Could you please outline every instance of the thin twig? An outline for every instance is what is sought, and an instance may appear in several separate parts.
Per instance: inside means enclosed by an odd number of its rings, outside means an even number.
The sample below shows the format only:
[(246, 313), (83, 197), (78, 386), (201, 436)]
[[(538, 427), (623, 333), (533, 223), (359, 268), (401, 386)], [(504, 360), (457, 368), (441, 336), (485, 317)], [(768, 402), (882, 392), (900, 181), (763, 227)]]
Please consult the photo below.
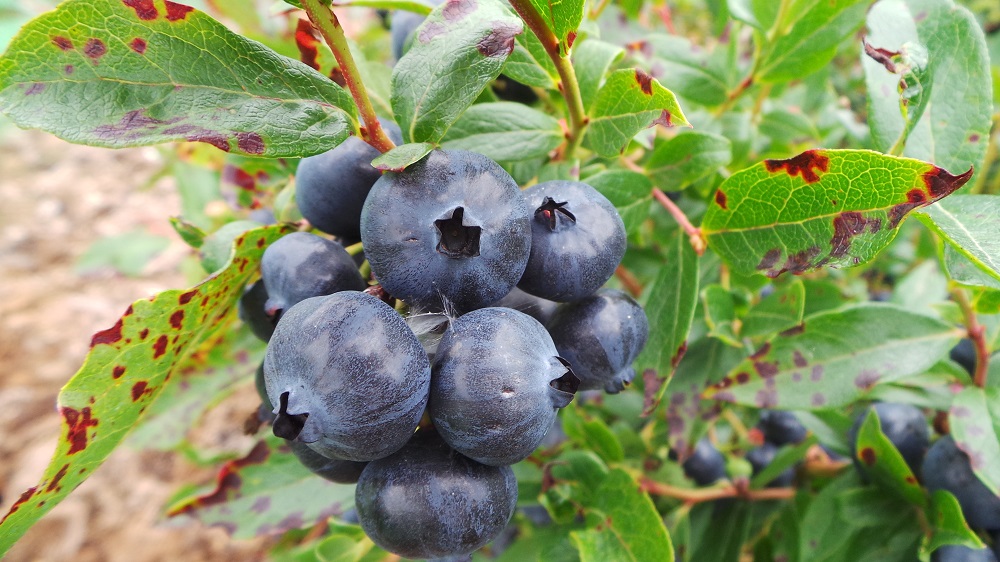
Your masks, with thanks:
[(797, 492), (796, 488), (779, 488), (751, 489), (732, 484), (716, 488), (693, 489), (674, 486), (643, 478), (640, 484), (643, 490), (653, 495), (668, 497), (680, 500), (688, 504), (700, 503), (728, 498), (737, 498), (749, 501), (781, 500), (794, 498)]
[(615, 270), (616, 276), (623, 286), (633, 297), (637, 298), (642, 294), (643, 288), (642, 284), (634, 274), (622, 265), (620, 263)]
[(982, 389), (986, 387), (989, 358), (989, 352), (986, 340), (986, 328), (979, 323), (976, 314), (964, 290), (959, 287), (953, 287), (951, 291), (952, 297), (958, 305), (962, 311), (966, 326), (968, 336), (974, 345), (976, 353), (976, 367), (973, 376), (973, 383)]
[(658, 188), (653, 187), (652, 193), (654, 197), (675, 219), (688, 236), (693, 247), (699, 256), (704, 254), (707, 244), (699, 228), (694, 227), (681, 209), (662, 191)]

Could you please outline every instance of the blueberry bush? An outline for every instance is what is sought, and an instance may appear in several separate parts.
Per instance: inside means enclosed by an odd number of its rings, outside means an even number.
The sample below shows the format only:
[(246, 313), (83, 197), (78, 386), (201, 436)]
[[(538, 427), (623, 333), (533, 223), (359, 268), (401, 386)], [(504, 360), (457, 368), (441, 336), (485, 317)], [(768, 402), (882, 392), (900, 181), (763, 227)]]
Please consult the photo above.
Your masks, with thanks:
[[(644, 561), (996, 560), (1000, 553), (1000, 162), (1000, 65), (1000, 9), (993, 0), (560, 0), (290, 0), (270, 3), (68, 0), (23, 25), (0, 60), (0, 110), (20, 127), (42, 129), (68, 141), (111, 148), (171, 143), (184, 208), (169, 220), (204, 268), (203, 282), (136, 301), (114, 325), (93, 335), (89, 355), (58, 396), (62, 435), (47, 469), (0, 521), (0, 554), (88, 477), (125, 438), (219, 466), (216, 482), (179, 491), (166, 516), (225, 528), (235, 540), (271, 534), (273, 560), (373, 561), (390, 559)], [(199, 457), (185, 437), (219, 399), (256, 383), (260, 401), (245, 405), (248, 423), (225, 430), (256, 436), (252, 449)], [(229, 205), (224, 215), (203, 212), (213, 197)]]

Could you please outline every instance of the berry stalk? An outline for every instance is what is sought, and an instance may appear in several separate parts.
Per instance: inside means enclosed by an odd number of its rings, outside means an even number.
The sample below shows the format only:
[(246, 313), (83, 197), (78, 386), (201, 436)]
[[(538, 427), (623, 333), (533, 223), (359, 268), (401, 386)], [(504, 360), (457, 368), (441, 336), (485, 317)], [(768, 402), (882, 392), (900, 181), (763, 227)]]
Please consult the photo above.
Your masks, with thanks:
[(989, 360), (989, 352), (986, 340), (986, 332), (985, 327), (979, 324), (974, 310), (964, 290), (956, 287), (951, 291), (953, 298), (962, 311), (965, 321), (968, 336), (974, 345), (976, 353), (976, 367), (973, 377), (974, 384), (981, 389), (986, 387)]
[(658, 188), (653, 188), (652, 193), (654, 197), (674, 218), (689, 237), (690, 242), (699, 256), (703, 255), (704, 252), (707, 247), (707, 243), (702, 235), (701, 230), (693, 225), (684, 213), (663, 191)]
[(323, 4), (321, 0), (303, 0), (302, 5), (312, 23), (318, 29), (333, 52), (365, 126), (364, 140), (383, 154), (396, 146), (386, 134), (378, 120), (372, 104), (365, 88), (358, 68), (351, 54), (344, 31), (337, 17), (330, 7)]

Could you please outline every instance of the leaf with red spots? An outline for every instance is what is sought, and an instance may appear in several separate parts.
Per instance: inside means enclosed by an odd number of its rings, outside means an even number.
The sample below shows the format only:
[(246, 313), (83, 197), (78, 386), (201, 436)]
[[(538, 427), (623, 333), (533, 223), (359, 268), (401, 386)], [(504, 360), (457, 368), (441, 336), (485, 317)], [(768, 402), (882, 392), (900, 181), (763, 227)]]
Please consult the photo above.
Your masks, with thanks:
[(882, 431), (877, 411), (870, 409), (858, 430), (855, 453), (855, 457), (861, 468), (875, 483), (917, 506), (923, 508), (928, 507), (927, 498), (919, 482), (899, 451)]
[(963, 194), (950, 197), (934, 205), (925, 208), (916, 213), (917, 218), (943, 238), (951, 248), (970, 262), (989, 279), (977, 281), (973, 273), (956, 277), (955, 267), (949, 267), (949, 274), (958, 281), (963, 282), (974, 281), (971, 284), (993, 286), (1000, 282), (1000, 240), (998, 222), (1000, 218), (1000, 195), (968, 195)]
[(408, 142), (438, 142), (449, 128), (476, 99), (489, 83), (498, 76), (515, 44), (515, 38), (523, 32), (523, 22), (498, 0), (449, 0), (436, 8), (415, 31), (411, 47), (397, 63), (392, 74), (391, 104), (397, 121), (402, 129), (404, 140)]
[(240, 206), (247, 209), (273, 209), (276, 196), (289, 182), (296, 167), (296, 161), (282, 158), (267, 158), (251, 157), (238, 154), (227, 154), (221, 174), (221, 182), (223, 194), (235, 201)]
[(801, 323), (803, 317), (806, 299), (805, 287), (801, 280), (795, 279), (789, 283), (779, 287), (773, 292), (754, 305), (743, 319), (740, 333), (741, 337), (757, 337), (793, 329)]
[(612, 157), (621, 153), (636, 134), (645, 129), (658, 125), (669, 127), (690, 126), (673, 93), (662, 85), (650, 75), (639, 69), (622, 69), (611, 73), (597, 94), (589, 113), (590, 122), (584, 142), (601, 156)]
[[(872, 140), (877, 148), (887, 151), (901, 140), (906, 140), (902, 155), (927, 161), (949, 170), (958, 171), (980, 166), (989, 144), (994, 109), (991, 91), (993, 87), (989, 52), (982, 27), (969, 10), (953, 0), (884, 0), (874, 4), (867, 17), (868, 34), (866, 40), (872, 47), (894, 52), (904, 52), (915, 48), (923, 51), (911, 58), (922, 58), (926, 68), (917, 84), (913, 73), (895, 74), (867, 55), (861, 55), (866, 77), (869, 122)], [(912, 132), (905, 136), (906, 128), (912, 128)]]
[(706, 391), (704, 397), (763, 408), (798, 409), (820, 409), (842, 406), (867, 396), (874, 385), (897, 380), (925, 371), (942, 358), (959, 339), (961, 332), (947, 323), (893, 306), (877, 303), (867, 303), (819, 313), (805, 318), (801, 329), (779, 335), (731, 370), (727, 377)]
[[(202, 141), (231, 152), (268, 157), (309, 155), (321, 152), (339, 143), (356, 130), (356, 109), (348, 92), (305, 65), (278, 54), (259, 43), (236, 34), (202, 12), (171, 2), (160, 4), (148, 0), (68, 1), (24, 26), (0, 61), (0, 109), (22, 127), (43, 129), (71, 142), (116, 148), (179, 141)], [(73, 67), (71, 76), (64, 70)]]
[(982, 540), (969, 527), (962, 512), (961, 507), (954, 495), (945, 490), (936, 490), (931, 495), (931, 499), (927, 512), (927, 521), (933, 526), (933, 534), (927, 548), (931, 551), (943, 545), (952, 544), (962, 545), (975, 549), (980, 549), (984, 547)]
[(687, 238), (682, 232), (678, 231), (664, 249), (662, 266), (643, 303), (649, 324), (649, 336), (646, 344), (636, 362), (637, 372), (653, 371), (661, 387), (654, 395), (648, 397), (646, 412), (650, 412), (662, 399), (672, 376), (683, 357), (698, 301), (699, 285), (699, 260)]
[[(287, 227), (273, 226), (247, 232), (236, 241), (233, 255), (227, 266), (197, 286), (187, 291), (171, 290), (133, 303), (113, 326), (94, 335), (91, 349), (81, 368), (59, 393), (58, 406), (63, 419), (62, 433), (55, 453), (30, 500), (13, 507), (0, 524), (0, 556), (33, 524), (87, 478), (110, 454), (132, 428), (189, 355), (217, 331), (225, 328), (244, 286), (256, 272), (264, 246), (288, 232)], [(265, 240), (263, 247), (256, 242)]]
[(741, 273), (759, 272), (774, 277), (786, 272), (800, 274), (823, 266), (849, 267), (870, 261), (895, 237), (899, 224), (910, 211), (942, 199), (964, 185), (972, 175), (971, 169), (957, 176), (935, 166), (912, 159), (895, 157), (864, 150), (829, 150), (815, 149), (784, 160), (767, 160), (730, 176), (717, 189), (725, 194), (723, 206), (716, 198), (709, 205), (701, 227), (711, 249)]
[(194, 518), (206, 525), (221, 527), (235, 538), (240, 539), (279, 534), (288, 530), (309, 527), (332, 516), (336, 516), (353, 507), (355, 485), (336, 484), (319, 477), (303, 466), (281, 439), (269, 435), (266, 440), (260, 442), (244, 457), (226, 462), (220, 469), (215, 482), (206, 489), (178, 501), (167, 509), (170, 517), (186, 516)]
[(979, 479), (995, 494), (1000, 496), (1000, 388), (994, 387), (985, 388), (969, 387), (962, 391), (956, 396), (949, 412), (949, 423), (956, 445), (969, 457), (971, 467)]
[(561, 51), (566, 54), (572, 45), (576, 36), (576, 32), (583, 20), (584, 10), (586, 2), (582, 0), (529, 0), (534, 7), (542, 17), (548, 28), (552, 30), (560, 44)]

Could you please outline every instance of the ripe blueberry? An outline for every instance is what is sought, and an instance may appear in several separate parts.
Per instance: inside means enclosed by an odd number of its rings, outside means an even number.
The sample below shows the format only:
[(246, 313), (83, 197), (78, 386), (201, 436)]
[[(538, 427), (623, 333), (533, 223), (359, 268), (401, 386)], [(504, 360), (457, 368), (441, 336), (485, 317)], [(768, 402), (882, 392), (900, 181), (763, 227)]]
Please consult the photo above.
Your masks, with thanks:
[(386, 456), (403, 446), (416, 428), (426, 405), (430, 380), (430, 367), (427, 356), (416, 337), (399, 314), (376, 297), (360, 292), (349, 291), (304, 300), (287, 311), (279, 323), (266, 351), (264, 365), (267, 393), (278, 415), (272, 427), (276, 436), (305, 443), (324, 456), (343, 460), (366, 461)]
[(648, 323), (642, 307), (632, 298), (619, 290), (603, 289), (583, 300), (560, 306), (548, 328), (559, 354), (573, 366), (574, 373), (581, 379), (580, 390), (604, 390), (610, 393), (618, 393), (634, 378), (635, 372), (631, 365), (644, 346), (648, 335)]
[(417, 308), (439, 310), (450, 303), (463, 312), (490, 305), (509, 293), (523, 273), (530, 249), (529, 210), (514, 180), (498, 165), (484, 156), (466, 151), (434, 150), (424, 159), (399, 173), (387, 172), (374, 185), (362, 210), (361, 237), (374, 275), (389, 293)]
[(509, 294), (493, 305), (494, 306), (510, 308), (524, 313), (534, 318), (544, 325), (548, 324), (558, 307), (558, 303), (529, 294), (515, 287)]
[(922, 473), (924, 484), (931, 492), (941, 489), (949, 491), (957, 498), (967, 522), (972, 529), (1000, 530), (1000, 498), (986, 487), (973, 472), (969, 458), (963, 451), (959, 449), (951, 436), (944, 436), (936, 441), (930, 448), (923, 460)]
[[(377, 150), (359, 138), (352, 136), (328, 152), (304, 158), (300, 163), (295, 174), (296, 202), (303, 217), (319, 230), (343, 238), (356, 240), (360, 238), (360, 215), (366, 197), (375, 182), (382, 174), (370, 162), (381, 154)], [(402, 135), (399, 126), (389, 121), (379, 120), (389, 137), (397, 144), (402, 144)]]
[(627, 244), (624, 223), (613, 205), (591, 186), (581, 182), (558, 180), (539, 183), (523, 192), (533, 213), (531, 253), (525, 270), (517, 286), (530, 294), (560, 302), (579, 300), (595, 292), (613, 275), (625, 252)]
[(964, 546), (958, 545), (946, 545), (940, 547), (933, 552), (931, 556), (931, 562), (997, 562), (997, 559), (992, 551), (988, 548), (974, 549)]
[(773, 410), (768, 410), (761, 413), (758, 425), (764, 435), (766, 441), (778, 446), (800, 443), (807, 437), (807, 430), (793, 413), (787, 411)]
[(950, 359), (961, 365), (970, 375), (976, 371), (977, 361), (975, 346), (972, 340), (968, 338), (962, 338), (949, 352)]
[[(753, 469), (753, 475), (757, 475), (772, 463), (780, 448), (772, 443), (766, 443), (747, 452), (745, 457), (750, 463)], [(789, 467), (772, 480), (766, 484), (766, 487), (787, 487), (792, 485), (795, 474), (793, 467)]]
[(361, 475), (356, 490), (355, 504), (363, 531), (381, 548), (408, 558), (433, 558), (468, 554), (482, 547), (502, 531), (512, 516), (517, 500), (517, 484), (512, 468), (487, 466), (467, 458), (452, 450), (433, 432), (419, 431), (403, 449), (388, 457), (370, 462)]
[(327, 458), (303, 443), (290, 440), (288, 443), (293, 453), (300, 462), (313, 473), (329, 481), (345, 484), (352, 484), (357, 482), (367, 463)]
[(266, 313), (266, 303), (269, 297), (263, 282), (259, 280), (246, 288), (239, 301), (238, 308), (238, 317), (247, 324), (256, 337), (267, 343), (275, 329), (276, 319)]
[(566, 406), (572, 400), (579, 381), (562, 358), (558, 357), (556, 349), (544, 327), (534, 318), (512, 309), (495, 307), (476, 310), (454, 320), (438, 346), (432, 373), (429, 407), (431, 417), (442, 438), (456, 451), (481, 463), (497, 466), (514, 464), (527, 457), (542, 441), (552, 426), (558, 409)]
[(706, 486), (726, 477), (725, 457), (711, 443), (708, 439), (703, 438), (698, 441), (692, 453), (682, 465), (685, 474), (701, 486)]
[[(417, 28), (422, 24), (426, 17), (417, 13), (401, 10), (395, 10), (392, 14), (390, 24), (391, 46), (393, 55), (396, 60), (400, 59), (408, 48), (410, 39)], [(439, 5), (445, 0), (428, 0), (433, 7)]]
[(882, 431), (898, 450), (915, 475), (920, 475), (920, 466), (929, 444), (929, 432), (927, 422), (921, 410), (909, 404), (891, 403), (877, 403), (866, 408), (856, 420), (849, 433), (849, 439), (852, 445), (852, 456), (855, 460), (855, 466), (861, 469), (861, 465), (857, 462), (856, 445), (858, 431), (869, 411), (874, 409), (878, 415)]
[(272, 244), (265, 250), (261, 263), (262, 279), (269, 297), (265, 305), (265, 314), (278, 320), (286, 309), (307, 298), (324, 295), (346, 290), (359, 291), (365, 289), (366, 285), (351, 257), (340, 244), (310, 233), (297, 232), (286, 235)]

